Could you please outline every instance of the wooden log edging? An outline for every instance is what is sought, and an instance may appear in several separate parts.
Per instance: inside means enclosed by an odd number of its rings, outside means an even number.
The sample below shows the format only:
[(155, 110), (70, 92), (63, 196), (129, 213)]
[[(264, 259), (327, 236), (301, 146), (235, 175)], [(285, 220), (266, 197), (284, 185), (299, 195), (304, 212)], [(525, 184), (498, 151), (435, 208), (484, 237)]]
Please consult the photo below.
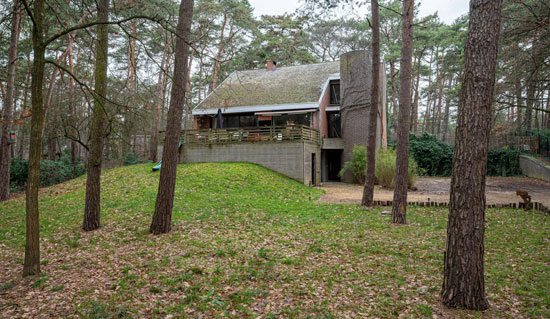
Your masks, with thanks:
[[(448, 207), (448, 202), (420, 201), (413, 201), (406, 204), (421, 207)], [(486, 205), (486, 208), (516, 208), (525, 209), (525, 203), (521, 202), (511, 202), (513, 203), (503, 204), (502, 203), (496, 204), (490, 204)], [(533, 209), (543, 213), (550, 214), (550, 207), (546, 206), (540, 202), (533, 202)], [(392, 200), (374, 200), (374, 206), (392, 206)]]

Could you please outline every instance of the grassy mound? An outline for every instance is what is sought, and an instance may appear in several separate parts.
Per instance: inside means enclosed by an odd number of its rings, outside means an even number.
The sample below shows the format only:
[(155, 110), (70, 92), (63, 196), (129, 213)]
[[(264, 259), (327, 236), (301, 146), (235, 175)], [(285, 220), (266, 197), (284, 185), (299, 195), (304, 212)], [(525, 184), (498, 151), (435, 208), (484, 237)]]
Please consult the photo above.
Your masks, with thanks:
[[(366, 210), (354, 205), (321, 204), (315, 202), (320, 192), (259, 166), (239, 163), (210, 163), (179, 166), (172, 232), (158, 237), (148, 234), (160, 173), (150, 173), (152, 164), (131, 166), (105, 171), (102, 181), (102, 228), (92, 232), (81, 232), (85, 177), (43, 190), (41, 194), (41, 231), (42, 275), (21, 280), (24, 240), (24, 197), (0, 204), (0, 313), (9, 318), (41, 316), (99, 318), (217, 318), (347, 318), (444, 317), (457, 318), (480, 317), (478, 312), (448, 311), (439, 304), (447, 218), (447, 210), (410, 206), (407, 218), (409, 225), (396, 227), (388, 222), (389, 217), (378, 214), (380, 209)], [(548, 293), (550, 250), (548, 243), (550, 218), (540, 213), (503, 209), (487, 210), (486, 249), (486, 290), (492, 307), (482, 317), (550, 317), (550, 300)]]
[[(179, 166), (174, 203), (174, 215), (176, 226), (180, 219), (231, 218), (243, 218), (261, 211), (268, 213), (284, 212), (292, 209), (294, 203), (318, 198), (320, 192), (263, 167), (245, 163), (204, 163)], [(158, 185), (159, 172), (151, 173), (152, 164), (141, 164), (103, 171), (101, 190), (102, 206), (102, 226), (114, 223), (132, 228), (147, 228), (151, 220), (140, 220), (152, 216)], [(65, 183), (41, 190), (40, 195), (40, 208), (41, 236), (49, 237), (65, 230), (78, 228), (83, 216), (86, 175)], [(0, 240), (12, 246), (24, 248), (25, 200), (23, 196), (1, 205), (2, 211), (2, 222), (0, 222)], [(135, 218), (143, 222), (140, 226)]]

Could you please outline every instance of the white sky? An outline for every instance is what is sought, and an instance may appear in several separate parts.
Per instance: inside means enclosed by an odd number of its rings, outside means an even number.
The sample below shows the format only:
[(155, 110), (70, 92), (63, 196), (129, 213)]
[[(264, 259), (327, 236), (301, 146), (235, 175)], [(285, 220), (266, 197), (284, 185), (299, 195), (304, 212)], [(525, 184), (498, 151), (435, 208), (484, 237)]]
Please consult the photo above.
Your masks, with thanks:
[[(448, 24), (452, 23), (456, 18), (468, 12), (469, 6), (469, 0), (423, 0), (421, 1), (415, 1), (415, 5), (420, 4), (419, 8), (420, 16), (425, 16), (438, 11), (440, 19), (444, 22)], [(290, 0), (248, 0), (254, 9), (254, 15), (258, 17), (263, 14), (274, 14), (293, 13), (300, 5), (302, 1)], [(366, 8), (362, 7), (359, 11), (366, 14)], [(365, 0), (366, 4), (371, 1)]]

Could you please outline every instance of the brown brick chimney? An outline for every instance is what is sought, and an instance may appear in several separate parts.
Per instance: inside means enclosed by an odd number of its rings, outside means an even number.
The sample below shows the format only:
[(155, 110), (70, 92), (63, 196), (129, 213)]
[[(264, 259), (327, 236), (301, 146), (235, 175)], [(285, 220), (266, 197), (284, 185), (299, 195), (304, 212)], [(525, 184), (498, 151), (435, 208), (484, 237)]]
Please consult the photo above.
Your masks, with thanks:
[(276, 61), (272, 60), (267, 60), (267, 71), (271, 71), (275, 70), (276, 66)]

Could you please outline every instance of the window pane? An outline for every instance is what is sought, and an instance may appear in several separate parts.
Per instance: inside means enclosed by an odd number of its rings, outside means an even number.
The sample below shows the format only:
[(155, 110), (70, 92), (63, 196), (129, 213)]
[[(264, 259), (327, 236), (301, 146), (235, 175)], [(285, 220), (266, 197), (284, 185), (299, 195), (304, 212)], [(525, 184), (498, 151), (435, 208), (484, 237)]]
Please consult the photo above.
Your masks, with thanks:
[(238, 128), (239, 126), (239, 116), (237, 115), (224, 115), (223, 126), (225, 128)]
[(328, 113), (328, 137), (332, 138), (335, 137), (341, 137), (341, 116), (339, 112), (337, 113)]
[(330, 84), (330, 104), (335, 105), (341, 104), (340, 103), (340, 86), (339, 82), (334, 82)]
[(256, 126), (256, 117), (253, 115), (249, 116), (240, 116), (240, 124), (239, 122), (240, 127), (252, 127)]

